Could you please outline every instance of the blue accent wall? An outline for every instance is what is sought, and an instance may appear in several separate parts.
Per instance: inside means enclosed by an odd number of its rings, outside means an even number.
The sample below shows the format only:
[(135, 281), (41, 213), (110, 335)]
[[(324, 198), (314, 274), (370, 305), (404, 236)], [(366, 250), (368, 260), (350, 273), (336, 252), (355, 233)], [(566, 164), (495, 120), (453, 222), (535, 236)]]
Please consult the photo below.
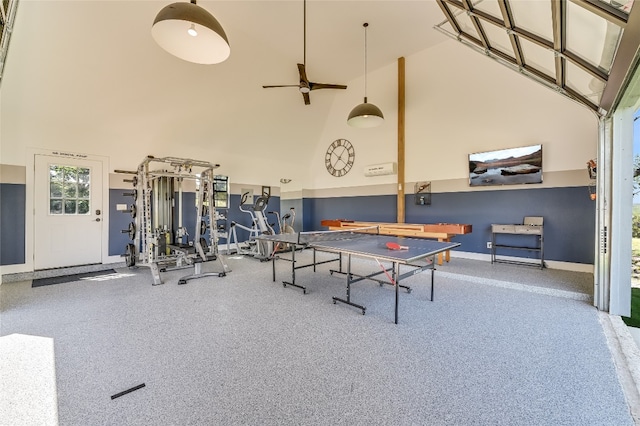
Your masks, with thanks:
[[(461, 243), (460, 251), (489, 254), (486, 243), (491, 240), (490, 224), (521, 224), (525, 216), (544, 216), (545, 250), (545, 260), (590, 264), (594, 263), (595, 214), (596, 204), (590, 200), (588, 187), (565, 187), (518, 190), (480, 191), (432, 194), (432, 204), (428, 206), (415, 205), (413, 194), (406, 196), (405, 223), (450, 223), (471, 224), (474, 231), (470, 234), (457, 236), (453, 239)], [(378, 196), (304, 199), (304, 231), (322, 230), (320, 223), (324, 219), (346, 219), (379, 222), (396, 222), (396, 195)], [(499, 243), (532, 246), (536, 244), (534, 238), (502, 235)], [(536, 254), (518, 250), (500, 250), (499, 254), (522, 257), (536, 257)]]
[[(524, 216), (543, 216), (545, 223), (545, 259), (550, 260), (589, 264), (594, 263), (595, 213), (595, 203), (589, 199), (588, 187), (566, 187), (558, 188), (520, 189), (492, 191), (476, 191), (432, 194), (432, 204), (428, 206), (415, 205), (413, 194), (406, 196), (406, 223), (458, 223), (471, 224), (474, 231), (470, 234), (457, 236), (454, 240), (462, 244), (459, 250), (467, 252), (489, 254), (486, 243), (491, 240), (490, 225), (494, 223), (522, 223)], [(300, 200), (285, 200), (281, 210), (286, 213), (290, 207), (296, 207), (296, 230), (312, 231), (323, 229), (319, 223), (324, 219), (347, 219), (380, 222), (396, 222), (396, 195), (383, 195), (379, 196), (328, 198), (308, 198)], [(0, 184), (0, 265), (25, 264), (25, 223), (26, 189), (24, 184)], [(130, 242), (127, 234), (121, 233), (132, 220), (130, 214), (116, 211), (116, 204), (131, 204), (133, 199), (122, 195), (127, 189), (109, 189), (110, 220), (109, 225), (109, 256), (124, 254), (126, 245)], [(239, 211), (240, 195), (230, 195), (230, 208), (226, 211), (229, 225), (233, 220), (250, 228), (251, 224), (250, 214)], [(183, 219), (190, 235), (195, 235), (195, 211), (185, 207)], [(535, 240), (502, 235), (499, 242), (509, 244), (533, 244)], [(266, 211), (280, 211), (281, 202), (280, 197), (271, 197)], [(184, 206), (195, 206), (195, 193), (183, 193)], [(500, 254), (522, 257), (527, 256), (529, 252), (500, 250)], [(238, 238), (241, 242), (249, 237), (246, 231), (238, 230)], [(267, 214), (268, 223), (276, 223), (276, 216)]]
[(23, 184), (14, 184), (2, 183), (0, 186), (0, 265), (25, 264), (25, 220), (26, 198), (26, 186)]
[(131, 189), (109, 189), (109, 241), (108, 248), (110, 256), (120, 255), (125, 253), (126, 245), (132, 242), (127, 234), (120, 232), (123, 230), (128, 229), (129, 223), (135, 221), (131, 216), (129, 212), (121, 212), (116, 210), (116, 204), (126, 204), (129, 208), (134, 201), (132, 196), (124, 196), (123, 193), (131, 192)]

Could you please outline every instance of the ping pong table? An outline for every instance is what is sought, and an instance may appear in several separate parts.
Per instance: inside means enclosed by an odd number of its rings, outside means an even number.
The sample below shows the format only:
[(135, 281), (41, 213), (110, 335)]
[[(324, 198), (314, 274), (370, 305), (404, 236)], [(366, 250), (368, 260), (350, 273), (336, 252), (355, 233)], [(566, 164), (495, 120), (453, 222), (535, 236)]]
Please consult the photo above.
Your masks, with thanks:
[[(333, 297), (334, 304), (340, 302), (360, 309), (364, 316), (366, 307), (351, 301), (351, 285), (362, 280), (371, 280), (383, 285), (395, 285), (395, 323), (398, 324), (398, 309), (399, 287), (405, 288), (410, 294), (411, 288), (400, 284), (401, 280), (427, 270), (431, 270), (431, 301), (433, 301), (434, 287), (435, 255), (460, 246), (458, 242), (441, 242), (429, 240), (385, 235), (378, 235), (378, 226), (345, 231), (324, 231), (269, 235), (260, 235), (257, 239), (273, 243), (272, 268), (273, 281), (276, 282), (276, 260), (282, 260), (291, 262), (291, 281), (282, 281), (284, 287), (288, 285), (299, 288), (306, 294), (306, 287), (296, 283), (296, 270), (311, 267), (315, 273), (317, 265), (333, 262), (339, 262), (339, 270), (330, 270), (331, 276), (335, 273), (346, 275), (346, 298)], [(352, 256), (376, 260), (379, 270), (366, 275), (355, 274), (352, 270), (351, 262)], [(298, 264), (296, 252), (306, 248), (314, 249), (312, 263)], [(318, 261), (316, 255), (317, 251), (336, 254), (337, 257)], [(290, 248), (291, 257), (285, 257), (277, 249)], [(389, 249), (387, 243), (394, 243), (404, 248), (401, 249)], [(343, 268), (343, 255), (347, 256), (346, 272)], [(383, 279), (376, 277), (384, 274), (387, 280)]]

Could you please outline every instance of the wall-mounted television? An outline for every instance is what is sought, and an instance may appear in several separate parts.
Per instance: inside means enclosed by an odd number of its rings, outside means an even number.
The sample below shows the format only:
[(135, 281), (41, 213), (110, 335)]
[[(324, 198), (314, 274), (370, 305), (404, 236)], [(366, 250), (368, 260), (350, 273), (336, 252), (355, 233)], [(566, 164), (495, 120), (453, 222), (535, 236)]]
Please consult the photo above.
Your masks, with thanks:
[(469, 154), (469, 180), (470, 186), (483, 186), (542, 183), (542, 144), (522, 147), (505, 149)]

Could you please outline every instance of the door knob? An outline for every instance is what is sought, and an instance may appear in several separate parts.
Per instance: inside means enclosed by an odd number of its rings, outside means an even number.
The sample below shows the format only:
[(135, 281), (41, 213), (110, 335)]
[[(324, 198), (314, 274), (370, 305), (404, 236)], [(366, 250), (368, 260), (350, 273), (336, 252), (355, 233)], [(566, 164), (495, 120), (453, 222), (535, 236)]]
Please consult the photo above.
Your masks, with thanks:
[(100, 222), (102, 220), (100, 218), (96, 218), (95, 220), (96, 222)]

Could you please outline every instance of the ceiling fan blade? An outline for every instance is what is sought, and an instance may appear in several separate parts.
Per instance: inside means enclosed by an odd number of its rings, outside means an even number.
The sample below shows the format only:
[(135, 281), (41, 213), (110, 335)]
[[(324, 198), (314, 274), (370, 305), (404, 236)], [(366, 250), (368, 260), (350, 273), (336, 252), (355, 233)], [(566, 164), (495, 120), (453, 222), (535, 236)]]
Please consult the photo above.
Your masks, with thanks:
[(299, 88), (299, 85), (264, 85), (261, 87), (266, 88), (272, 88), (289, 87), (294, 87)]
[(325, 89), (347, 89), (347, 85), (327, 84), (321, 83), (317, 83), (309, 82), (310, 90)]
[(297, 64), (300, 77), (300, 81), (305, 83), (307, 86), (309, 83), (308, 78), (307, 78), (304, 64)]
[(304, 99), (305, 105), (310, 105), (310, 100), (309, 93), (302, 93)]

